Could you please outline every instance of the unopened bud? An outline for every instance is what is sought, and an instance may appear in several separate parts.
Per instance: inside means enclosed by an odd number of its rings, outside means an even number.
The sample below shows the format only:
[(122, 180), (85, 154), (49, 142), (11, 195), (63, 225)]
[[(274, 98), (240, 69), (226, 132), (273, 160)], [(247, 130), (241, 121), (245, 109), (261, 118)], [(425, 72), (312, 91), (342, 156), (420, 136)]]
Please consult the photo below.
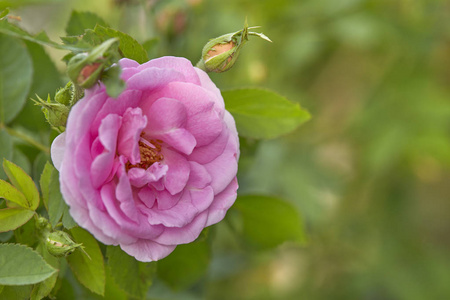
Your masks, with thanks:
[(256, 27), (248, 27), (246, 23), (242, 30), (232, 33), (226, 34), (211, 40), (205, 45), (202, 51), (202, 57), (197, 66), (207, 72), (213, 72), (220, 73), (229, 70), (235, 63), (238, 57), (240, 51), (243, 46), (248, 40), (248, 36), (251, 35), (257, 36), (263, 39), (272, 42), (269, 38), (262, 33), (250, 32), (248, 30)]
[(118, 42), (118, 38), (113, 38), (104, 42), (100, 45), (96, 47), (89, 53), (80, 53), (71, 58), (68, 64), (68, 75), (71, 80), (78, 85), (84, 88), (89, 88), (93, 86), (100, 78), (106, 66), (107, 68), (108, 60), (104, 58), (104, 54), (113, 46), (117, 46)]
[(56, 93), (55, 96), (55, 101), (61, 104), (68, 106), (70, 105), (72, 98), (72, 91), (73, 83), (70, 81), (69, 81), (64, 88), (59, 89)]
[(77, 249), (82, 247), (82, 244), (75, 243), (67, 233), (63, 231), (54, 231), (47, 236), (46, 241), (46, 247), (48, 252), (54, 256), (59, 257), (66, 256), (71, 254)]
[(56, 127), (65, 126), (66, 124), (70, 109), (65, 105), (57, 102), (51, 101), (50, 97), (49, 95), (46, 101), (37, 96), (37, 100), (33, 100), (37, 105), (41, 106), (44, 113), (45, 117), (51, 126)]

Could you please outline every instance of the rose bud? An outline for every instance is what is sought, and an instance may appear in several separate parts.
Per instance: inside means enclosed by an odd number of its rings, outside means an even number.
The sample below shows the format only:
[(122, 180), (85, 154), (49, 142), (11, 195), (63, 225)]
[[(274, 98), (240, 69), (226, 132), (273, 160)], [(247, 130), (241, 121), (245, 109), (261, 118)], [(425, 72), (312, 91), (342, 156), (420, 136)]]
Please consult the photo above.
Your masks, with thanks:
[(69, 107), (63, 104), (56, 102), (52, 101), (49, 95), (46, 102), (38, 96), (37, 97), (38, 100), (31, 99), (38, 105), (41, 106), (44, 113), (46, 119), (52, 127), (56, 127), (65, 126), (66, 124), (69, 112)]
[(61, 104), (68, 106), (70, 106), (72, 98), (72, 91), (73, 83), (70, 81), (69, 81), (64, 88), (59, 89), (56, 93), (55, 96), (55, 101)]
[(68, 64), (68, 75), (71, 80), (78, 85), (84, 88), (89, 88), (93, 86), (100, 78), (105, 67), (107, 67), (108, 61), (104, 56), (105, 52), (118, 43), (118, 38), (113, 38), (104, 42), (100, 45), (96, 47), (89, 53), (80, 53), (71, 58)]
[(257, 27), (248, 27), (246, 23), (242, 30), (232, 33), (226, 34), (211, 40), (205, 45), (202, 51), (202, 57), (196, 66), (208, 72), (213, 72), (220, 73), (229, 70), (235, 63), (238, 57), (240, 50), (248, 40), (248, 36), (251, 35), (257, 36), (271, 42), (269, 38), (262, 33), (250, 32), (247, 30)]
[(54, 231), (47, 236), (46, 241), (46, 247), (49, 253), (56, 257), (60, 257), (69, 255), (73, 253), (78, 248), (82, 249), (82, 244), (75, 243), (67, 233), (63, 231)]

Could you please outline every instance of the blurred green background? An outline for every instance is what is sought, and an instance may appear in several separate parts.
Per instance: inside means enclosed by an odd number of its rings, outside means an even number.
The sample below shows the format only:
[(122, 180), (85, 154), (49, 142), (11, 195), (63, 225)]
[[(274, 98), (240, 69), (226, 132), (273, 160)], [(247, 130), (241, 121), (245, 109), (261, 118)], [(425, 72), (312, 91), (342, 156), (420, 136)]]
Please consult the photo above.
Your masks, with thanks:
[[(293, 203), (304, 220), (308, 241), (302, 245), (287, 244), (272, 250), (251, 249), (240, 244), (224, 224), (218, 224), (211, 265), (203, 281), (185, 291), (173, 292), (161, 283), (155, 282), (149, 294), (156, 299), (414, 299), (450, 299), (450, 11), (450, 2), (441, 0), (226, 0), (151, 0), (145, 1), (79, 0), (63, 1), (13, 0), (0, 3), (16, 7), (11, 14), (22, 17), (20, 25), (35, 34), (44, 29), (55, 41), (62, 35), (72, 9), (96, 12), (113, 27), (128, 33), (142, 42), (155, 37), (159, 38), (151, 57), (167, 55), (184, 56), (196, 64), (204, 44), (211, 38), (241, 29), (246, 17), (251, 26), (260, 24), (262, 31), (273, 40), (273, 44), (254, 38), (245, 47), (236, 65), (227, 73), (210, 75), (220, 89), (255, 86), (273, 89), (293, 101), (297, 101), (312, 113), (312, 119), (292, 134), (279, 139), (264, 141), (242, 140), (242, 152), (251, 155), (240, 161), (239, 180), (241, 194), (260, 193), (277, 196)], [(63, 83), (56, 78), (46, 86), (33, 87), (33, 91), (43, 98)], [(64, 73), (64, 65), (60, 60), (65, 53), (57, 50), (48, 51), (60, 72)], [(36, 120), (19, 120), (28, 130), (37, 132), (48, 125), (36, 126)]]

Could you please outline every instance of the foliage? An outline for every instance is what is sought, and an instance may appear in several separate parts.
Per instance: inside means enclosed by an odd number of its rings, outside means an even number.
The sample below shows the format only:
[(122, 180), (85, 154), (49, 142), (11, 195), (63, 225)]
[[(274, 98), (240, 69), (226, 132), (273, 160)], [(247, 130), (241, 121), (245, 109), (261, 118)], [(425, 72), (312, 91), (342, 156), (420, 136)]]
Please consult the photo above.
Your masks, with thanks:
[[(60, 191), (59, 173), (48, 160), (49, 145), (56, 132), (64, 131), (68, 111), (82, 97), (84, 88), (89, 88), (101, 80), (105, 85), (110, 96), (117, 97), (124, 88), (117, 62), (122, 56), (144, 64), (158, 43), (158, 38), (150, 36), (141, 44), (129, 34), (112, 28), (104, 19), (93, 12), (73, 11), (65, 28), (66, 36), (61, 38), (62, 43), (53, 41), (46, 32), (32, 33), (22, 27), (21, 10), (14, 11), (4, 10), (0, 18), (0, 66), (0, 119), (4, 180), (0, 180), (0, 229), (2, 233), (0, 247), (1, 281), (0, 297), (42, 299), (46, 297), (82, 298), (115, 297), (122, 299), (145, 299), (154, 282), (178, 292), (186, 291), (206, 280), (213, 258), (212, 245), (215, 239), (215, 228), (205, 230), (194, 243), (179, 246), (173, 254), (161, 262), (142, 263), (127, 255), (118, 247), (100, 245), (91, 234), (78, 226), (71, 218), (68, 207)], [(309, 119), (309, 114), (298, 105), (269, 90), (250, 89), (230, 90), (223, 93), (227, 107), (236, 119), (239, 132), (248, 139), (259, 139), (275, 138), (293, 131), (302, 123)], [(235, 232), (237, 239), (262, 242), (261, 248), (275, 247), (287, 241), (302, 241), (305, 234), (297, 212), (290, 204), (276, 198), (244, 196), (236, 207), (241, 213), (234, 221), (243, 222), (244, 228)], [(65, 52), (63, 59), (70, 82), (64, 87), (65, 75), (46, 53), (51, 48)], [(39, 108), (30, 106), (31, 99), (41, 107), (48, 124), (34, 112)], [(269, 233), (261, 240), (261, 230)], [(267, 39), (263, 34), (248, 32)], [(277, 234), (277, 230), (286, 231), (283, 235)], [(277, 218), (285, 218), (284, 222), (278, 222)]]
[[(46, 262), (48, 272), (20, 285), (0, 282), (0, 298), (13, 299), (42, 298), (49, 294), (58, 299), (99, 299), (101, 294), (107, 299), (341, 299), (446, 299), (450, 297), (449, 223), (448, 182), (450, 171), (449, 38), (449, 8), (444, 1), (304, 0), (232, 1), (112, 1), (0, 0), (0, 9), (10, 7), (12, 11), (1, 14), (0, 27), (0, 156), (20, 167), (16, 172), (29, 174), (40, 189), (39, 202), (27, 176), (21, 176), (26, 185), (8, 179), (7, 173), (0, 169), (0, 193), (5, 200), (0, 200), (0, 247), (17, 247), (28, 258)], [(48, 162), (49, 145), (56, 134), (29, 99), (51, 95), (68, 80), (61, 57), (67, 62), (75, 55), (92, 49), (110, 38), (118, 38), (122, 41), (109, 51), (111, 65), (118, 57), (129, 56), (144, 60), (164, 55), (182, 56), (198, 62), (202, 47), (210, 38), (240, 28), (246, 16), (251, 24), (259, 24), (274, 43), (250, 42), (241, 52), (238, 61), (228, 73), (209, 75), (223, 92), (227, 107), (236, 119), (241, 137), (241, 153), (239, 169), (239, 197), (224, 221), (214, 226), (196, 242), (181, 246), (161, 262), (142, 264), (130, 258), (120, 248), (82, 241), (90, 257), (104, 264), (96, 281), (82, 280), (67, 262), (72, 256), (56, 258), (44, 251), (43, 235), (52, 230), (78, 231), (57, 191), (57, 171)], [(120, 92), (117, 68), (102, 80), (111, 82), (114, 94)], [(75, 254), (89, 279), (89, 258), (78, 248)], [(298, 130), (292, 131), (310, 117), (298, 104), (285, 99), (293, 100), (308, 108), (313, 118)], [(37, 215), (50, 219), (50, 225), (41, 224)], [(45, 20), (48, 35), (43, 32), (39, 20)], [(72, 234), (75, 242), (86, 237)], [(55, 36), (65, 36), (61, 44)]]

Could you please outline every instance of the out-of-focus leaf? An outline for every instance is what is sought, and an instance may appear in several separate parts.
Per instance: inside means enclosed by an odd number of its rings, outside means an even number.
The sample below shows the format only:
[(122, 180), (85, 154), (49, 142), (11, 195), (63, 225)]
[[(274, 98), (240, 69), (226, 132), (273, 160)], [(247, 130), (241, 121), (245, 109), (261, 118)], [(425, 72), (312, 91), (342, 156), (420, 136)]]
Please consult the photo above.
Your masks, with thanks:
[(25, 40), (40, 44), (40, 45), (47, 46), (58, 49), (78, 52), (83, 51), (87, 51), (90, 47), (85, 44), (59, 44), (53, 41), (52, 42), (44, 31), (34, 36), (30, 34), (22, 29), (10, 23), (5, 19), (2, 20), (0, 20), (0, 32), (13, 37), (17, 37)]
[(64, 277), (63, 277), (62, 278), (61, 277), (57, 283), (57, 284), (61, 285), (60, 286), (56, 293), (56, 299), (78, 300), (77, 299), (74, 289), (73, 285)]
[(275, 247), (287, 241), (303, 242), (305, 239), (305, 234), (303, 229), (303, 225), (298, 212), (292, 205), (282, 200), (273, 197), (253, 195), (246, 195), (244, 196), (239, 196), (234, 204), (233, 208), (241, 212), (243, 220), (243, 232), (246, 240), (255, 246), (263, 248), (270, 248)]
[(153, 57), (154, 57), (155, 49), (160, 40), (158, 37), (153, 38), (149, 39), (142, 43), (143, 48), (146, 50), (148, 58)]
[(81, 283), (91, 291), (95, 293), (103, 296), (105, 291), (105, 270), (103, 256), (96, 240), (90, 233), (79, 227), (75, 227), (70, 231), (76, 243), (82, 243), (85, 250), (89, 256), (89, 258), (82, 250), (77, 250), (67, 258), (70, 267), (77, 278)]
[(33, 4), (39, 4), (52, 3), (61, 2), (64, 0), (1, 0), (0, 3), (0, 9), (7, 8), (7, 7), (11, 8), (23, 6)]
[(90, 12), (83, 12), (73, 11), (67, 25), (66, 30), (67, 35), (73, 36), (85, 34), (84, 33), (86, 29), (93, 29), (97, 25), (107, 26), (106, 22), (100, 17), (94, 13)]
[(179, 245), (169, 256), (158, 262), (157, 274), (159, 278), (163, 280), (174, 289), (179, 290), (187, 288), (195, 283), (205, 275), (209, 265), (211, 255), (210, 254), (210, 247), (206, 240), (194, 242), (189, 244)]
[(52, 97), (56, 90), (61, 87), (63, 83), (61, 79), (61, 75), (55, 65), (41, 45), (29, 41), (25, 41), (27, 48), (32, 60), (33, 68), (33, 73), (32, 84), (25, 104), (19, 115), (14, 120), (12, 126), (17, 125), (32, 132), (37, 132), (48, 131), (49, 125), (46, 120), (42, 111), (31, 99), (36, 99), (36, 95), (38, 95), (45, 100), (50, 93)]
[(31, 210), (19, 208), (6, 208), (0, 210), (0, 232), (10, 231), (15, 229), (29, 221), (33, 216), (35, 212)]
[(5, 9), (2, 11), (1, 10), (0, 17), (1, 18), (2, 18), (8, 15), (9, 13), (9, 9), (7, 8)]
[(106, 90), (108, 94), (109, 95), (114, 98), (118, 97), (120, 94), (125, 88), (125, 83), (120, 77), (121, 70), (119, 66), (115, 65), (110, 68), (103, 74), (102, 79), (103, 83), (105, 84)]
[(30, 174), (31, 174), (31, 165), (29, 160), (27, 156), (21, 151), (17, 145), (13, 150), (13, 154), (12, 161), (24, 171), (25, 173)]
[(156, 263), (145, 263), (137, 261), (135, 258), (130, 256), (124, 252), (117, 246), (108, 246), (107, 249), (108, 267), (109, 267), (111, 276), (119, 287), (131, 296), (141, 299), (145, 298), (146, 293), (150, 286), (152, 281), (152, 275), (155, 273)]
[(58, 271), (45, 262), (43, 258), (36, 252), (29, 247), (17, 244), (0, 244), (0, 284), (7, 285), (22, 285), (38, 283), (46, 279), (56, 272)]
[(36, 223), (34, 219), (32, 218), (26, 223), (15, 230), (14, 229), (15, 242), (18, 243), (26, 245), (32, 247), (38, 242), (38, 237), (36, 231)]
[(2, 242), (3, 243), (8, 241), (14, 236), (14, 232), (12, 231), (8, 231), (6, 232), (0, 232), (0, 242)]
[[(0, 151), (0, 157), (2, 157), (8, 160), (12, 160), (13, 148), (13, 142), (12, 138), (6, 130), (2, 129), (0, 131), (0, 146), (1, 144)], [(0, 179), (5, 179), (7, 178), (6, 174), (2, 168), (0, 168)]]
[(39, 204), (39, 193), (36, 186), (30, 176), (25, 172), (21, 168), (9, 161), (4, 159), (3, 162), (3, 168), (11, 182), (18, 190), (22, 192), (29, 203), (29, 209), (36, 210)]
[(302, 123), (308, 120), (310, 117), (309, 113), (301, 108), (299, 104), (294, 103), (279, 95), (271, 91), (262, 89), (239, 89), (222, 92), (225, 103), (227, 109), (234, 117), (239, 134), (246, 137), (255, 138), (274, 138), (288, 133), (294, 130)]
[[(3, 53), (0, 57), (0, 122), (4, 123), (8, 123), (14, 119), (20, 111), (25, 103), (28, 92), (32, 82), (32, 75), (33, 71), (31, 59), (23, 42), (15, 38), (0, 34), (0, 53)], [(0, 24), (4, 21), (0, 20)]]

